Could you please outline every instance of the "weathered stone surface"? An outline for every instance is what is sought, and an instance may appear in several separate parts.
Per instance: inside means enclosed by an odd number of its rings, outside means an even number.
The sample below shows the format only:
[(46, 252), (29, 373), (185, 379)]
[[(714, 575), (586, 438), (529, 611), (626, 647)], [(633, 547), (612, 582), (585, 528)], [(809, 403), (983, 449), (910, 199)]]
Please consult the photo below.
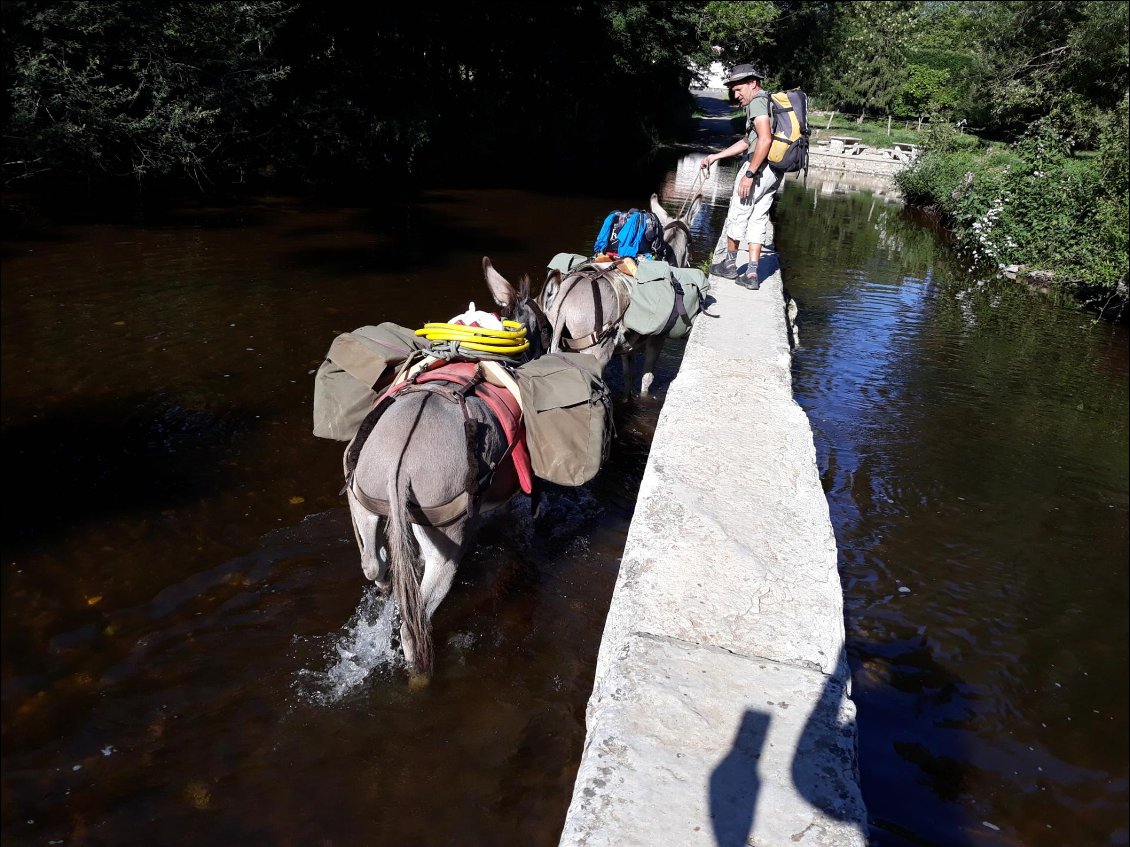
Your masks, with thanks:
[(787, 304), (778, 273), (754, 292), (712, 276), (714, 305), (695, 321), (678, 374), (667, 394), (651, 447), (604, 632), (588, 714), (587, 740), (561, 845), (755, 845), (759, 847), (865, 844), (866, 814), (858, 786), (854, 713), (844, 649), (843, 607), (834, 536), (817, 468), (811, 426), (792, 396)]
[(863, 845), (863, 809), (855, 766), (854, 708), (838, 680), (821, 673), (732, 654), (722, 650), (638, 635), (622, 643), (615, 683), (590, 710), (587, 745), (561, 844), (611, 847), (666, 845)]

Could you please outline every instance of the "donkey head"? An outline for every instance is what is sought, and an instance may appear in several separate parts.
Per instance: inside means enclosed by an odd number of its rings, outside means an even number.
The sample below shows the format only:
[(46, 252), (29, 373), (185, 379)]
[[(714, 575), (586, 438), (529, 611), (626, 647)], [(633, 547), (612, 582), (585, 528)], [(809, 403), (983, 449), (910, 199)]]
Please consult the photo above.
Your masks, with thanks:
[(695, 196), (686, 209), (677, 219), (670, 216), (661, 205), (657, 194), (653, 193), (650, 199), (650, 207), (663, 226), (663, 237), (670, 247), (674, 256), (673, 264), (678, 267), (689, 267), (691, 262), (690, 249), (691, 236), (690, 225), (695, 220), (704, 201), (703, 195), (700, 193)]
[(544, 312), (535, 299), (530, 296), (531, 283), (528, 275), (523, 274), (516, 288), (494, 268), (489, 258), (484, 256), (482, 262), (486, 282), (496, 303), (500, 308), (500, 314), (503, 319), (518, 322), (524, 326), (530, 346), (524, 356), (529, 359), (535, 358), (549, 351), (551, 328)]

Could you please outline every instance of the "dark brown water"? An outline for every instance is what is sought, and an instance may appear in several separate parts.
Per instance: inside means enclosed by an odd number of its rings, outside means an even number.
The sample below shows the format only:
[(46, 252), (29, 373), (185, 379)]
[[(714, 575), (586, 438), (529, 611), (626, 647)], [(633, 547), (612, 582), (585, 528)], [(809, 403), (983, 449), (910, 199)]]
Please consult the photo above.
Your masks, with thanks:
[[(534, 525), (524, 497), (510, 520), (487, 525), (436, 617), (439, 672), (429, 689), (411, 693), (389, 639), (390, 608), (366, 587), (340, 489), (343, 445), (311, 436), (313, 373), (336, 333), (387, 320), (415, 327), (491, 302), (480, 268), (484, 254), (512, 281), (527, 272), (540, 284), (546, 262), (558, 250), (586, 250), (608, 209), (609, 200), (481, 191), (432, 193), (416, 203), (384, 208), (326, 208), (280, 197), (232, 208), (188, 210), (140, 224), (31, 225), (6, 238), (3, 268), (3, 427), (5, 470), (3, 605), (3, 829), (5, 844), (556, 844), (584, 739), (584, 715), (603, 623), (659, 404), (620, 406), (615, 457), (589, 487), (548, 491), (548, 515)], [(676, 344), (661, 361), (660, 397), (678, 365)]]
[[(389, 639), (389, 610), (365, 585), (341, 496), (341, 445), (311, 436), (312, 375), (335, 334), (385, 319), (414, 327), (490, 301), (479, 269), (483, 254), (512, 282), (562, 250), (584, 252), (609, 208), (643, 204), (646, 197), (547, 196), (521, 191), (434, 192), (415, 203), (327, 208), (279, 197), (226, 209), (193, 209), (146, 223), (49, 225), (4, 234), (2, 321), (5, 490), (3, 597), (3, 839), (10, 844), (556, 845), (584, 741), (584, 713), (605, 615), (659, 403), (619, 407), (613, 460), (589, 487), (550, 491), (548, 517), (535, 524), (519, 499), (512, 520), (489, 523), (436, 616), (437, 677), (425, 691), (409, 691)], [(1127, 335), (1011, 287), (989, 284), (960, 297), (952, 283), (964, 275), (930, 232), (870, 192), (840, 193), (810, 177), (808, 190), (789, 180), (778, 216), (786, 279), (801, 308), (794, 391), (811, 418), (841, 554), (864, 791), (877, 845), (1127, 843)], [(694, 227), (697, 257), (714, 246), (728, 192), (720, 191)], [(660, 191), (676, 211), (694, 162), (673, 170)], [(658, 402), (678, 365), (678, 344), (661, 361)]]

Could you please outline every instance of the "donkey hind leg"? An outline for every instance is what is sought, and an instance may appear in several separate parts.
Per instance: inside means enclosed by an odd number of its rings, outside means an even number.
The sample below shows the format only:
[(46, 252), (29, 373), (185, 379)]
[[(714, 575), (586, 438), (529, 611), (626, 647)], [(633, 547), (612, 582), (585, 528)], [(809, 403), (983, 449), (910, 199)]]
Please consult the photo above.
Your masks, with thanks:
[(421, 526), (413, 526), (424, 568), (420, 586), (420, 597), (426, 618), (429, 622), (440, 604), (449, 591), (463, 552), (463, 541), (466, 519), (461, 520), (443, 529)]
[(424, 626), (427, 630), (429, 659), (425, 663), (417, 654), (417, 645), (406, 620), (401, 623), (401, 644), (407, 666), (411, 669), (416, 669), (410, 682), (417, 687), (428, 684), (431, 673), (431, 620), (434, 613), (449, 591), (457, 568), (462, 549), (461, 540), (464, 521), (459, 522), (444, 529), (413, 525), (412, 530), (417, 542), (423, 571), (419, 587), (419, 604)]
[(650, 397), (650, 390), (655, 378), (655, 369), (664, 340), (663, 336), (650, 336), (645, 341), (644, 360), (640, 395), (641, 399)]
[(634, 385), (634, 371), (632, 359), (634, 353), (628, 352), (620, 356), (623, 384), (623, 396), (627, 399), (631, 399), (633, 395)]
[(351, 490), (347, 489), (347, 497), (355, 538), (360, 554), (362, 570), (366, 578), (374, 582), (383, 595), (387, 596), (391, 589), (388, 550), (384, 543), (384, 536), (381, 516), (371, 513), (356, 500)]

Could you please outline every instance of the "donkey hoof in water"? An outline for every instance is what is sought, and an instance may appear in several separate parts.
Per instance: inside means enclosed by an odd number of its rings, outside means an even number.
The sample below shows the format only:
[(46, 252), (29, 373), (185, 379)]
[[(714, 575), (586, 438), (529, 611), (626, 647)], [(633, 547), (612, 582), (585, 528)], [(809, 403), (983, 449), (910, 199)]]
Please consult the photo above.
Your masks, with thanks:
[(654, 374), (649, 372), (644, 374), (641, 382), (640, 399), (650, 399), (652, 395), (650, 390), (654, 380)]

